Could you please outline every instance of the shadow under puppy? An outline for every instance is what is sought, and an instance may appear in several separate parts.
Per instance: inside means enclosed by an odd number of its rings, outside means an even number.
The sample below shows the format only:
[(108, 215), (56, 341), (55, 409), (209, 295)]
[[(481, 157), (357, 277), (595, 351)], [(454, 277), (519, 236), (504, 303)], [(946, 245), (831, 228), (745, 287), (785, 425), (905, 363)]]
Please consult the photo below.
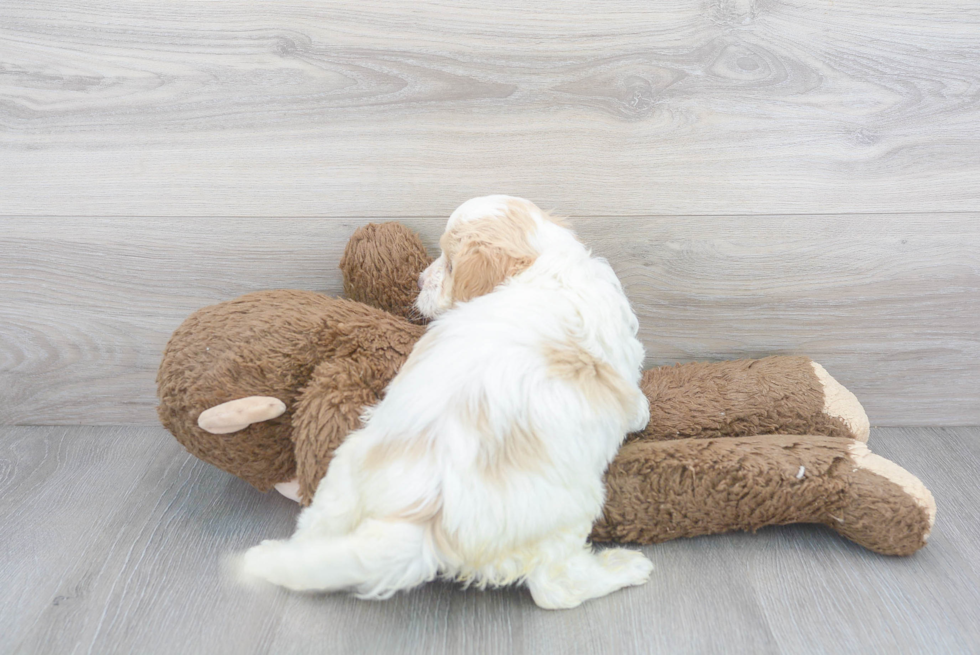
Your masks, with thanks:
[(650, 406), (639, 386), (644, 350), (637, 338), (638, 322), (610, 265), (590, 252), (567, 227), (527, 201), (504, 195), (468, 200), (452, 214), (440, 243), (442, 254), (422, 274), (417, 308), (433, 320), (377, 404), (365, 411), (363, 427), (350, 435), (337, 449), (309, 507), (302, 512), (292, 539), (266, 542), (249, 550), (243, 558), (244, 573), (295, 590), (351, 590), (365, 598), (383, 598), (441, 576), (483, 586), (526, 582), (536, 603), (543, 608), (567, 608), (648, 579), (653, 565), (640, 552), (617, 548), (594, 552), (587, 540), (604, 502), (603, 474), (629, 433), (647, 426)]

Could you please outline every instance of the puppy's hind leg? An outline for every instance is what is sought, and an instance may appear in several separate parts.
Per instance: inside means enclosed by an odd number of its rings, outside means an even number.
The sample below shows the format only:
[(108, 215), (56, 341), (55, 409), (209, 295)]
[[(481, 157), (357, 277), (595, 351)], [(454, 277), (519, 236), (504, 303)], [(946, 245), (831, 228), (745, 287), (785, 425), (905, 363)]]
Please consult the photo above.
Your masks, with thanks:
[(359, 491), (354, 480), (351, 457), (341, 451), (333, 460), (324, 479), (320, 482), (311, 504), (300, 513), (293, 539), (340, 537), (352, 531), (360, 521), (361, 513)]
[(546, 559), (527, 576), (527, 584), (537, 605), (546, 609), (563, 609), (575, 607), (587, 600), (603, 596), (625, 587), (639, 585), (647, 582), (654, 566), (641, 552), (621, 548), (609, 549), (596, 553), (586, 544), (565, 548), (554, 548), (566, 544), (546, 544), (544, 550)]
[(427, 543), (424, 526), (412, 523), (369, 519), (364, 521), (352, 533), (342, 536), (318, 538), (313, 537), (295, 538), (288, 541), (266, 541), (246, 552), (243, 562), (244, 573), (296, 591), (329, 591), (352, 590), (361, 598), (384, 599), (403, 589), (409, 589), (436, 578), (439, 568), (437, 557)]

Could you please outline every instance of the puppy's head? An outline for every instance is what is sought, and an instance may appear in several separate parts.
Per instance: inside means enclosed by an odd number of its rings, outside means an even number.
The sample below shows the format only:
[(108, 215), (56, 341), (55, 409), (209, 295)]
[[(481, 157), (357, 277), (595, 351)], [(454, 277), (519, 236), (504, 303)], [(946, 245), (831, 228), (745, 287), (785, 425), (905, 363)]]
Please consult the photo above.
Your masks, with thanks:
[(555, 226), (557, 222), (526, 199), (497, 195), (471, 199), (455, 210), (450, 217), (445, 231), (440, 240), (442, 254), (420, 275), (419, 284), (421, 291), (415, 304), (423, 315), (431, 318), (450, 308), (458, 302), (464, 302), (488, 293), (501, 284), (530, 268), (539, 256), (542, 241), (538, 237), (539, 230), (548, 222)]

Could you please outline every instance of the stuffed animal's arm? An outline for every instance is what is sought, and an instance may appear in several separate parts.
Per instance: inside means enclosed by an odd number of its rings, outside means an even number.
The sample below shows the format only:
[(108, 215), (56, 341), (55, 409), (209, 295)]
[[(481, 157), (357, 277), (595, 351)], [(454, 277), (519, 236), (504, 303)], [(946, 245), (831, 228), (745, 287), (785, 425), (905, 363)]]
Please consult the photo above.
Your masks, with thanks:
[(813, 435), (801, 436), (772, 435), (736, 438), (633, 442), (623, 446), (606, 475), (607, 499), (603, 518), (595, 525), (592, 540), (649, 543), (736, 530), (754, 530), (769, 525), (796, 523), (822, 523), (866, 548), (885, 554), (908, 555), (925, 545), (934, 521), (936, 508), (932, 495), (917, 478), (892, 462), (871, 453), (862, 442)]
[(815, 434), (867, 441), (869, 430), (868, 418), (857, 398), (828, 374), (823, 367), (805, 356), (774, 356), (756, 360), (742, 360), (713, 363), (694, 363), (656, 368), (644, 371), (641, 386), (650, 403), (650, 421), (645, 429), (630, 436), (631, 439), (652, 440), (746, 436), (761, 434)]

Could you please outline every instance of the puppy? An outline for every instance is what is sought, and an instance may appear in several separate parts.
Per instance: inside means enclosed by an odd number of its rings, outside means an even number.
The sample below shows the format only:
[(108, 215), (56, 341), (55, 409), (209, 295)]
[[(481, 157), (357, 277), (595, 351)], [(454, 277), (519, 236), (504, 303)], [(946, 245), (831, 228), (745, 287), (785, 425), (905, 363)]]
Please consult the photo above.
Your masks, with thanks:
[(351, 590), (362, 598), (383, 599), (441, 576), (480, 586), (525, 582), (540, 608), (566, 608), (648, 580), (653, 564), (639, 552), (616, 548), (594, 553), (586, 540), (604, 502), (603, 474), (628, 432), (642, 428), (648, 422), (648, 403), (638, 386), (644, 351), (636, 337), (638, 322), (609, 263), (593, 256), (568, 227), (525, 200), (502, 195), (468, 200), (452, 214), (440, 242), (442, 254), (420, 277), (419, 311), (434, 319), (380, 402), (365, 412), (363, 426), (338, 448), (310, 506), (301, 513), (295, 535), (287, 541), (265, 541), (244, 556), (245, 573), (294, 590)]

